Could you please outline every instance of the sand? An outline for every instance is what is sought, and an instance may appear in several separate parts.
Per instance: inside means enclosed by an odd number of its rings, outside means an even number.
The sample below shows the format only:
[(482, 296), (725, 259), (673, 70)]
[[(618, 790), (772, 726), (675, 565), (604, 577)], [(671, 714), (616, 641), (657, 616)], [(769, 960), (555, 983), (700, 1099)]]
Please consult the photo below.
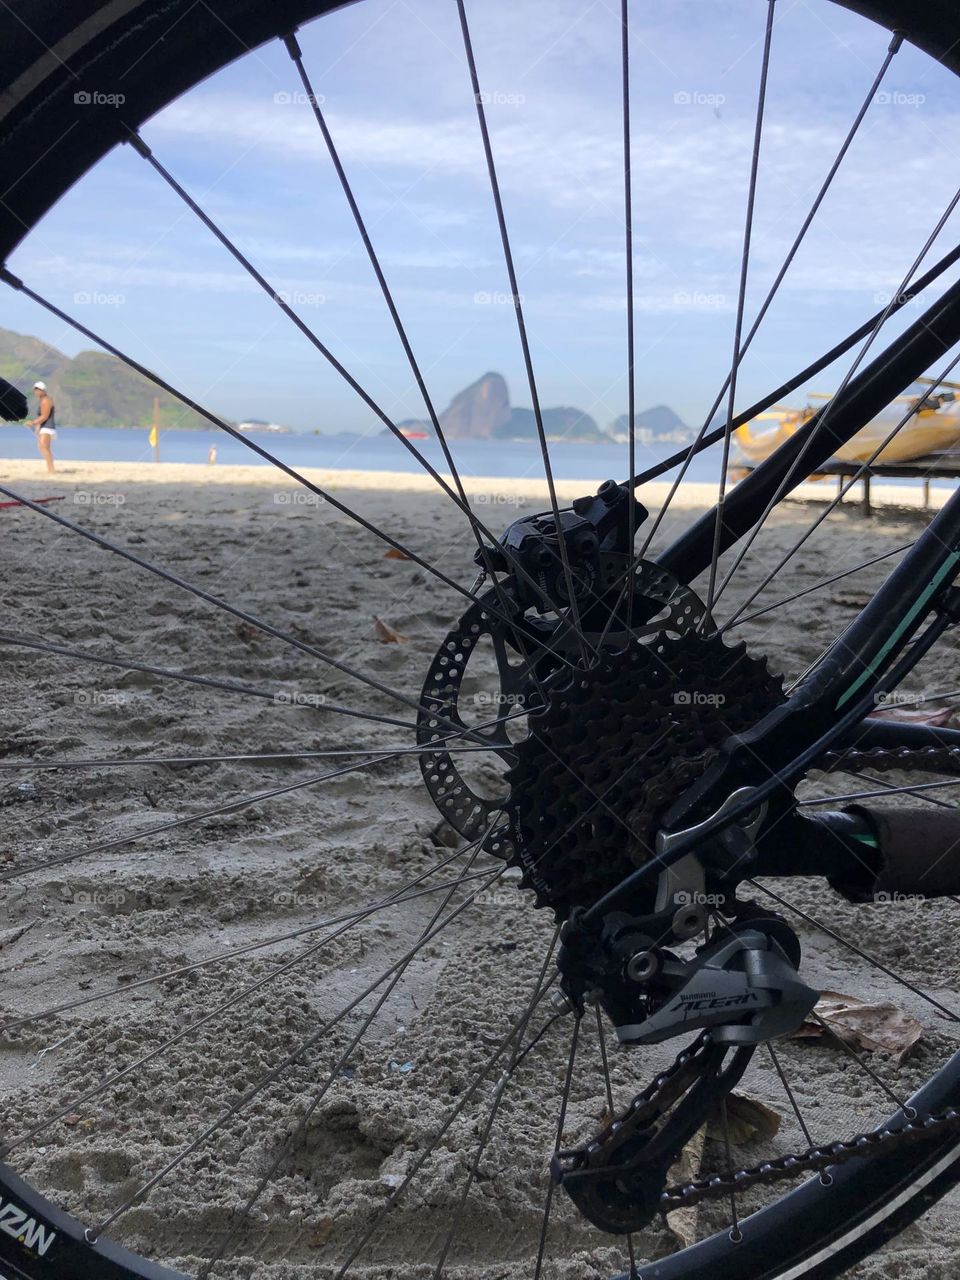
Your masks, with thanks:
[[(448, 883), (467, 863), (423, 788), (415, 758), (406, 755), (316, 782), (349, 763), (343, 757), (0, 773), (4, 822), (0, 854), (10, 868), (56, 863), (5, 884), (0, 940), (6, 973), (4, 1021), (56, 1005), (87, 1001), (6, 1033), (0, 1064), (5, 1132), (20, 1138), (57, 1108), (65, 1114), (13, 1150), (14, 1167), (85, 1222), (100, 1224), (170, 1161), (176, 1168), (105, 1232), (152, 1257), (192, 1273), (215, 1244), (226, 1247), (213, 1275), (269, 1278), (329, 1276), (369, 1230), (373, 1232), (349, 1273), (429, 1277), (448, 1241), (447, 1272), (470, 1277), (531, 1276), (569, 1042), (569, 1020), (558, 1019), (505, 1088), (463, 1212), (457, 1212), (502, 1071), (496, 1050), (528, 1001), (554, 927), (507, 875), (427, 942), (396, 984), (341, 1013), (466, 897), (434, 891), (345, 925), (320, 926), (402, 890)], [(337, 715), (332, 703), (408, 721), (409, 707), (29, 510), (2, 509), (4, 630), (73, 649), (247, 686), (242, 693), (3, 645), (1, 760), (78, 760), (409, 747), (409, 728)], [(71, 464), (48, 480), (33, 462), (2, 463), (0, 483), (33, 496), (65, 495), (48, 509), (414, 700), (442, 636), (467, 602), (415, 563), (385, 558), (382, 541), (268, 468)], [(815, 884), (796, 884), (794, 899), (947, 1004), (959, 1004), (953, 903), (854, 908)], [(425, 478), (354, 472), (308, 472), (309, 477), (460, 583), (473, 582), (473, 542), (462, 518)], [(917, 537), (919, 491), (889, 489), (869, 522), (852, 502), (828, 519), (763, 599), (771, 602)], [(893, 1000), (924, 1023), (924, 1042), (903, 1065), (877, 1054), (873, 1063), (894, 1089), (909, 1093), (953, 1048), (958, 1036), (926, 1003), (810, 927), (802, 930), (806, 977), (816, 987)], [(794, 678), (853, 616), (889, 568), (884, 562), (740, 628), (751, 649)], [(874, 1123), (883, 1104), (842, 1052), (819, 1043), (782, 1047), (795, 1092), (820, 1139)], [(948, 1202), (852, 1273), (867, 1280), (954, 1277), (960, 1218)], [(621, 1243), (587, 1227), (560, 1193), (551, 1219), (545, 1276), (610, 1275), (624, 1264)], [(605, 1103), (595, 1026), (585, 1022), (564, 1139), (581, 1142), (598, 1129)], [(544, 506), (545, 490), (530, 481), (468, 480), (477, 515), (496, 529)], [(821, 508), (806, 500), (780, 507), (749, 559), (755, 573), (770, 568)], [(622, 1106), (676, 1047), (612, 1053), (612, 1085)], [(949, 642), (914, 677), (917, 690), (960, 687), (960, 660)], [(787, 1112), (778, 1138), (739, 1151), (743, 1163), (806, 1145)], [(670, 512), (664, 540), (707, 505), (709, 486), (687, 486)], [(785, 1112), (776, 1077), (760, 1054), (742, 1088)], [(438, 1148), (388, 1215), (381, 1212), (456, 1107)], [(271, 945), (152, 983), (172, 969), (277, 937)], [(675, 1248), (671, 1233), (657, 1228), (636, 1241), (642, 1257)], [(277, 1162), (277, 1172), (240, 1226), (236, 1212)], [(808, 783), (809, 794), (861, 788), (840, 778)], [(375, 614), (406, 640), (384, 645), (373, 630)], [(358, 1044), (352, 1043), (383, 992), (383, 1006)], [(109, 1093), (77, 1101), (116, 1073)], [(216, 1121), (215, 1131), (184, 1156), (188, 1143)], [(664, 498), (662, 484), (642, 495), (652, 508)], [(561, 482), (566, 501), (590, 486)], [(303, 1126), (308, 1101), (327, 1085)], [(296, 788), (248, 803), (252, 794)]]

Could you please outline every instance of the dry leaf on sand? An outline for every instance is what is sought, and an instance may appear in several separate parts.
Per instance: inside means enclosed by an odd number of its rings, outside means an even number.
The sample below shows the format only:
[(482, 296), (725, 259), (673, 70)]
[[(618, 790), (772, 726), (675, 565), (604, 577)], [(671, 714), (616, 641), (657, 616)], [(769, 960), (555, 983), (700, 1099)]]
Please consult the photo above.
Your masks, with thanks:
[[(755, 1141), (772, 1139), (779, 1130), (782, 1117), (777, 1111), (750, 1097), (739, 1093), (732, 1093), (726, 1098), (727, 1123), (731, 1145), (739, 1146)], [(725, 1143), (726, 1136), (719, 1108), (708, 1124), (707, 1137)]]
[[(778, 1132), (781, 1121), (780, 1114), (759, 1101), (741, 1093), (732, 1093), (726, 1098), (727, 1122), (731, 1144), (741, 1146), (760, 1140), (769, 1140)], [(719, 1107), (712, 1117), (697, 1132), (684, 1147), (679, 1158), (671, 1168), (668, 1175), (668, 1186), (696, 1181), (701, 1175), (706, 1138), (722, 1142), (727, 1141)], [(699, 1239), (698, 1221), (699, 1207), (695, 1205), (672, 1211), (666, 1215), (666, 1225), (682, 1247), (689, 1247)]]
[[(707, 1130), (704, 1124), (685, 1145), (678, 1159), (670, 1169), (667, 1180), (668, 1186), (696, 1181), (700, 1176)], [(680, 1247), (686, 1248), (694, 1244), (699, 1237), (698, 1223), (700, 1206), (694, 1205), (670, 1211), (666, 1216), (666, 1225), (677, 1240)]]
[(409, 638), (397, 631), (378, 617), (374, 616), (373, 621), (374, 633), (376, 637), (380, 642), (388, 644), (406, 644)]
[(879, 718), (909, 724), (918, 724), (934, 727), (942, 727), (948, 725), (954, 714), (954, 708), (911, 708), (907, 706), (891, 706), (880, 708), (870, 713), (869, 718)]
[(407, 554), (398, 548), (390, 547), (384, 554), (384, 558), (388, 559), (404, 561), (408, 561), (412, 558)]
[[(869, 1003), (850, 996), (830, 991), (823, 991), (814, 1011), (831, 1030), (856, 1049), (886, 1051), (902, 1062), (922, 1037), (922, 1026), (917, 1020), (888, 1001)], [(822, 1025), (812, 1015), (793, 1033), (791, 1038), (830, 1038)]]

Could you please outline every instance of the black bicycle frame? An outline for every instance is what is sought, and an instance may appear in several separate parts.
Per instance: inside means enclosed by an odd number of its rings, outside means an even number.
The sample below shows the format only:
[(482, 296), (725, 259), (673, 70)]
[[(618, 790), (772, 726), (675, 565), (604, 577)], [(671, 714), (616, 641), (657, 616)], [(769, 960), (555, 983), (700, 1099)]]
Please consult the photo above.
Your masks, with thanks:
[[(663, 829), (674, 837), (660, 853), (592, 906), (588, 914), (594, 918), (628, 903), (635, 888), (756, 809), (760, 803), (795, 783), (810, 762), (856, 727), (876, 704), (877, 692), (893, 686), (953, 619), (953, 603), (905, 655), (904, 651), (933, 609), (941, 609), (960, 565), (960, 490), (956, 491), (866, 607), (796, 687), (788, 700), (748, 731), (727, 740), (717, 760), (666, 815)], [(789, 493), (960, 340), (960, 285), (957, 281), (894, 343), (848, 383), (847, 387), (734, 489), (724, 505), (720, 550), (726, 550), (756, 524), (779, 489)], [(657, 558), (659, 563), (686, 584), (710, 566), (717, 517), (715, 507)], [(730, 805), (730, 796), (742, 789), (742, 799)]]
[[(720, 550), (725, 551), (752, 528), (783, 484), (787, 493), (809, 476), (938, 360), (960, 340), (960, 281), (956, 282), (893, 343), (852, 379), (842, 391), (732, 490), (725, 499)], [(702, 517), (657, 558), (660, 565), (687, 584), (710, 566), (716, 520), (716, 507)]]
[[(789, 700), (741, 740), (762, 752), (769, 767), (779, 769), (834, 725), (879, 685), (883, 675), (915, 633), (940, 592), (953, 581), (960, 558), (960, 490), (954, 494), (872, 600), (827, 654), (798, 685)], [(847, 384), (847, 388), (735, 487), (724, 504), (720, 550), (727, 549), (752, 528), (778, 490), (791, 491), (960, 340), (960, 284), (958, 280), (901, 337)], [(709, 566), (716, 522), (716, 507), (700, 519), (658, 558), (661, 565), (687, 584)]]

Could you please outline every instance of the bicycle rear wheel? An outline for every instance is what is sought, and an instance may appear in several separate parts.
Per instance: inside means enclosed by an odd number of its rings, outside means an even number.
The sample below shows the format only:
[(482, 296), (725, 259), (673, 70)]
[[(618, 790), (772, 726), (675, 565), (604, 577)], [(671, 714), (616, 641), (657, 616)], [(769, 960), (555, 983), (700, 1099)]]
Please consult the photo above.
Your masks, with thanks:
[[(0, 209), (0, 259), (5, 260), (63, 194), (114, 146), (130, 141), (131, 131), (196, 83), (270, 39), (287, 36), (294, 28), (339, 6), (308, 1), (267, 5), (253, 0), (224, 0), (200, 7), (183, 0), (126, 0), (105, 6), (88, 0), (72, 5), (11, 3), (0, 16), (0, 40), (11, 55), (1, 110), (0, 168), (8, 180)], [(802, 1275), (817, 1280), (841, 1274), (920, 1214), (960, 1179), (960, 1141), (951, 1136), (917, 1143), (908, 1152), (839, 1167), (826, 1179), (815, 1179), (739, 1223), (737, 1239), (725, 1230), (668, 1258), (643, 1262), (642, 1280), (676, 1280), (693, 1275), (705, 1280), (792, 1280)], [(179, 1274), (93, 1234), (89, 1223), (62, 1212), (5, 1165), (0, 1168), (0, 1261), (8, 1273), (32, 1279), (88, 1276), (157, 1278)], [(960, 14), (944, 0), (919, 10), (910, 3), (860, 3), (844, 5), (906, 38), (960, 75)], [(953, 1057), (910, 1102), (919, 1114), (938, 1114), (960, 1106), (960, 1057)], [(38, 154), (43, 156), (48, 182), (30, 181)], [(104, 106), (76, 101), (77, 95), (103, 94)], [(886, 1122), (894, 1130), (907, 1122), (902, 1110)]]

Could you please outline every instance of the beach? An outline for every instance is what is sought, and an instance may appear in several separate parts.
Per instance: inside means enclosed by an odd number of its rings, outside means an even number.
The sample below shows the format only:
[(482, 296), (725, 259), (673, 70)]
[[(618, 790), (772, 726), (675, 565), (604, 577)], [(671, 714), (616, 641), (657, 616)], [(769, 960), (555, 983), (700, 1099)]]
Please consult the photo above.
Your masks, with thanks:
[[(423, 788), (408, 726), (433, 655), (468, 603), (452, 584), (473, 585), (475, 540), (463, 515), (426, 475), (306, 469), (322, 496), (265, 467), (73, 462), (46, 478), (37, 459), (0, 462), (0, 485), (32, 499), (63, 497), (44, 509), (2, 508), (4, 633), (34, 640), (46, 650), (2, 645), (4, 707), (0, 762), (157, 759), (160, 763), (0, 772), (4, 834), (0, 856), (10, 871), (45, 864), (6, 885), (0, 939), (8, 977), (4, 1021), (54, 1006), (72, 1006), (8, 1032), (0, 1062), (6, 1133), (24, 1134), (55, 1106), (64, 1116), (10, 1158), (20, 1173), (85, 1221), (103, 1222), (171, 1159), (176, 1167), (105, 1234), (187, 1272), (217, 1245), (226, 1253), (211, 1275), (270, 1280), (333, 1276), (354, 1243), (373, 1231), (349, 1273), (426, 1278), (446, 1248), (449, 1274), (480, 1278), (532, 1275), (570, 1041), (561, 1019), (498, 1094), (504, 1040), (529, 997), (555, 929), (548, 911), (535, 911), (514, 875), (470, 881), (478, 901), (451, 883), (469, 861)], [(867, 520), (853, 491), (745, 616), (887, 552), (890, 558), (739, 625), (732, 636), (792, 681), (854, 617), (925, 523), (917, 487), (881, 486)], [(960, 1004), (954, 903), (853, 907), (813, 881), (794, 884), (794, 902), (948, 1006)], [(807, 982), (867, 1000), (888, 999), (923, 1023), (923, 1041), (903, 1062), (878, 1052), (870, 1060), (899, 1094), (910, 1094), (957, 1045), (960, 1035), (921, 999), (806, 922), (799, 927)], [(848, 1135), (879, 1120), (878, 1102), (843, 1051), (814, 1041), (785, 1043), (781, 1056), (818, 1140)], [(947, 1280), (956, 1274), (960, 1210), (948, 1200), (850, 1274), (862, 1280)], [(626, 1265), (622, 1242), (591, 1229), (557, 1193), (544, 1275), (562, 1280), (611, 1274)], [(723, 601), (737, 605), (803, 533), (836, 487), (816, 484), (776, 510)], [(464, 481), (475, 514), (495, 532), (550, 503), (543, 482), (479, 476)], [(597, 1029), (588, 1017), (563, 1135), (571, 1146), (596, 1132), (606, 1111)], [(768, 1057), (758, 1053), (741, 1090), (784, 1113), (779, 1135), (743, 1144), (740, 1163), (806, 1146)], [(679, 1049), (610, 1051), (615, 1103), (626, 1104)], [(960, 688), (960, 657), (949, 639), (911, 679), (917, 693)], [(655, 545), (661, 547), (711, 504), (715, 485), (682, 485)], [(637, 1237), (643, 1256), (670, 1251), (684, 1228), (678, 1223)], [(857, 780), (839, 775), (806, 782), (808, 796), (860, 790)], [(639, 495), (654, 514), (670, 490), (661, 480)], [(460, 1108), (430, 1161), (417, 1165), (451, 1110)], [(561, 503), (590, 491), (588, 482), (557, 481)], [(381, 529), (415, 559), (400, 558), (354, 515)], [(285, 758), (184, 763), (182, 757), (269, 755)], [(724, 1222), (723, 1207), (703, 1206), (700, 1229)], [(473, 1159), (493, 1102), (498, 1112), (479, 1161)], [(106, 541), (165, 571), (162, 577), (103, 545)], [(494, 767), (484, 756), (475, 776), (496, 789)], [(357, 918), (402, 889), (407, 900)], [(183, 1153), (198, 1132), (216, 1123), (212, 1138)], [(269, 1174), (250, 1216), (237, 1213)], [(116, 1073), (109, 1094), (79, 1101)], [(497, 871), (484, 854), (467, 871)], [(400, 979), (371, 986), (391, 966)], [(383, 1001), (359, 1042), (362, 1019)]]

